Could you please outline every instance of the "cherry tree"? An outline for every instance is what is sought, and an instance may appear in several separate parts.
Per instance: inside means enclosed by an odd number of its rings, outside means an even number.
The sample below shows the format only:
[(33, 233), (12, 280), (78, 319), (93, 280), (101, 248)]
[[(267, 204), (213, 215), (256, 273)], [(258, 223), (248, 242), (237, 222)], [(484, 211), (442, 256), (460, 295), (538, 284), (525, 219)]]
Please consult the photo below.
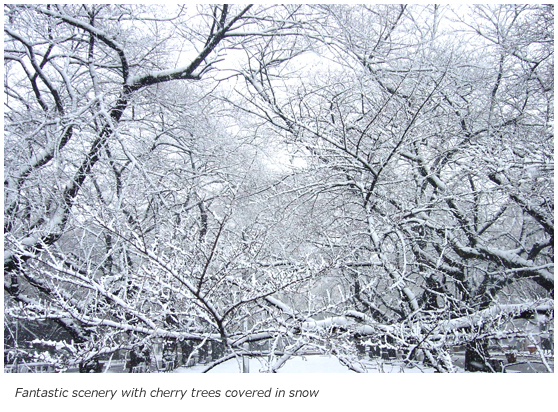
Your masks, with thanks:
[[(323, 231), (319, 247), (336, 262), (330, 276), (340, 276), (350, 298), (338, 301), (336, 317), (327, 317), (319, 325), (346, 328), (353, 322), (353, 334), (375, 344), (403, 351), (407, 359), (421, 359), (441, 371), (454, 371), (449, 351), (456, 345), (467, 345), (466, 369), (494, 370), (485, 346), (489, 338), (523, 336), (528, 333), (514, 327), (513, 318), (542, 313), (551, 314), (553, 289), (552, 88), (552, 31), (546, 8), (523, 6), (472, 7), (463, 14), (435, 6), (404, 6), (358, 7), (318, 7), (318, 12), (328, 14), (330, 23), (315, 32), (316, 52), (334, 62), (310, 80), (302, 75), (297, 86), (282, 78), (261, 60), (246, 68), (246, 101), (238, 105), (271, 124), (301, 152), (313, 158), (318, 176), (311, 196), (323, 198), (323, 213), (333, 219)], [(324, 306), (322, 315), (331, 314), (331, 306)]]
[(49, 321), (62, 327), (68, 338), (36, 343), (57, 347), (62, 367), (85, 362), (107, 353), (149, 344), (155, 338), (198, 341), (217, 340), (230, 347), (239, 339), (235, 334), (247, 332), (236, 318), (246, 316), (245, 305), (295, 284), (301, 277), (296, 270), (285, 271), (276, 282), (265, 282), (273, 273), (246, 273), (258, 251), (264, 246), (247, 241), (249, 227), (236, 231), (237, 203), (264, 189), (255, 180), (257, 160), (239, 135), (226, 131), (226, 120), (217, 121), (219, 110), (208, 92), (219, 83), (228, 52), (274, 34), (295, 35), (298, 25), (293, 16), (297, 9), (244, 6), (218, 6), (180, 7), (108, 5), (102, 6), (71, 5), (41, 6), (22, 5), (5, 7), (6, 126), (5, 151), (5, 265), (6, 316), (16, 319)]
[[(353, 371), (366, 372), (362, 350), (398, 352), (405, 362), (426, 364), (441, 372), (455, 372), (451, 351), (456, 346), (466, 346), (466, 370), (501, 370), (490, 358), (487, 343), (495, 339), (531, 339), (538, 345), (538, 335), (520, 326), (516, 319), (553, 314), (553, 49), (552, 6), (512, 5), (458, 7), (389, 5), (365, 6), (329, 5), (241, 6), (5, 5), (5, 329), (16, 321), (51, 328), (48, 334), (28, 327), (27, 341), (56, 349), (50, 360), (63, 369), (126, 349), (139, 358), (160, 340), (173, 350), (182, 344), (190, 361), (211, 347), (215, 353), (206, 370), (235, 357), (258, 356), (266, 359), (266, 371), (275, 372), (296, 354), (310, 351), (335, 355)], [(29, 352), (15, 341), (16, 354)]]

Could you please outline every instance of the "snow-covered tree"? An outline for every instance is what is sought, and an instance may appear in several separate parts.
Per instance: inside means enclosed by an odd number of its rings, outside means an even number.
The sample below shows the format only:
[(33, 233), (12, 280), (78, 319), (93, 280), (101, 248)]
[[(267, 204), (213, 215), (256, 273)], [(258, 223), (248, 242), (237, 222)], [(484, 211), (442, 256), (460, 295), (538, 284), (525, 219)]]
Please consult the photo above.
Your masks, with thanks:
[[(552, 31), (549, 7), (507, 5), (454, 11), (436, 6), (335, 6), (319, 7), (317, 12), (327, 14), (329, 23), (316, 29), (316, 54), (334, 62), (318, 72), (320, 58), (296, 85), (273, 72), (262, 62), (249, 66), (244, 73), (248, 85), (245, 108), (275, 126), (300, 151), (315, 161), (316, 183), (299, 187), (309, 198), (321, 198), (322, 213), (330, 218), (316, 247), (328, 252), (350, 298), (337, 305), (339, 327), (352, 318), (359, 322), (354, 335), (370, 335), (368, 342), (404, 351), (408, 359), (419, 357), (441, 371), (453, 371), (449, 350), (456, 345), (467, 345), (467, 369), (492, 370), (485, 347), (488, 338), (521, 336), (527, 333), (514, 327), (513, 318), (552, 312), (553, 284), (553, 146)], [(331, 306), (324, 306), (323, 313), (331, 313)]]
[(17, 320), (49, 320), (66, 330), (66, 342), (51, 342), (71, 353), (69, 364), (90, 359), (119, 349), (148, 344), (152, 338), (218, 340), (231, 347), (242, 329), (242, 319), (252, 312), (243, 306), (299, 282), (298, 270), (282, 270), (280, 278), (273, 270), (250, 268), (266, 246), (248, 238), (266, 234), (268, 224), (250, 216), (237, 222), (241, 203), (270, 184), (256, 175), (262, 166), (248, 140), (228, 126), (211, 92), (226, 75), (226, 65), (235, 66), (234, 49), (277, 35), (296, 35), (298, 25), (289, 7), (217, 6), (182, 7), (109, 5), (99, 6), (75, 5), (37, 6), (5, 6), (6, 121), (5, 126), (5, 314)]
[(5, 311), (6, 349), (16, 356), (34, 352), (17, 344), (18, 323), (37, 347), (55, 347), (53, 360), (60, 368), (81, 364), (83, 369), (101, 356), (126, 348), (138, 359), (160, 340), (173, 350), (181, 344), (192, 359), (212, 347), (215, 356), (207, 369), (237, 356), (266, 356), (268, 371), (276, 371), (293, 355), (311, 350), (334, 355), (354, 371), (366, 371), (359, 358), (364, 347), (399, 352), (407, 362), (422, 362), (444, 372), (455, 371), (450, 352), (457, 345), (467, 346), (466, 369), (497, 370), (486, 348), (490, 339), (538, 337), (518, 325), (517, 319), (553, 314), (553, 7), (536, 5), (450, 6), (362, 5), (263, 6), (9, 5), (5, 7)]

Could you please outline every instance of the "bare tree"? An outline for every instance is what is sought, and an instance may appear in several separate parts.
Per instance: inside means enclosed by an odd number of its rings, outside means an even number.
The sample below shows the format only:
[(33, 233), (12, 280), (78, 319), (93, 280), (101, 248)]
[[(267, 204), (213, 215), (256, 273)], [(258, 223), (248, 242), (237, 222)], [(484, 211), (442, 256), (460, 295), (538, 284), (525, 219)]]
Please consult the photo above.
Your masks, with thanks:
[[(234, 318), (244, 305), (297, 282), (285, 276), (268, 286), (263, 279), (231, 291), (230, 273), (245, 272), (239, 261), (245, 254), (254, 252), (239, 239), (240, 233), (231, 229), (239, 190), (251, 178), (250, 153), (242, 154), (242, 140), (233, 140), (209, 114), (218, 112), (205, 93), (219, 82), (217, 74), (228, 52), (262, 37), (294, 33), (297, 25), (288, 7), (273, 15), (267, 7), (205, 6), (192, 9), (152, 6), (6, 6), (5, 49), (6, 80), (5, 267), (6, 314), (25, 320), (46, 319), (61, 325), (69, 335), (63, 346), (71, 355), (69, 365), (120, 349), (148, 343), (154, 338), (218, 340), (228, 345), (239, 339), (230, 337), (240, 330)], [(201, 86), (185, 86), (183, 82), (202, 82)]]
[(500, 371), (487, 350), (490, 339), (525, 338), (530, 334), (516, 319), (553, 314), (553, 7), (514, 5), (460, 7), (388, 5), (368, 6), (322, 5), (173, 7), (113, 5), (5, 6), (5, 313), (9, 330), (16, 320), (52, 327), (48, 334), (29, 329), (35, 344), (57, 348), (54, 357), (61, 368), (89, 362), (119, 349), (133, 350), (135, 363), (160, 339), (170, 348), (186, 345), (189, 358), (200, 356), (211, 346), (215, 355), (206, 370), (238, 356), (265, 356), (268, 371), (276, 372), (291, 356), (311, 350), (336, 356), (351, 369), (363, 373), (367, 368), (360, 356), (365, 347), (400, 354), (408, 364), (420, 362), (443, 372), (455, 371), (451, 348), (466, 345), (466, 370)]
[[(360, 323), (354, 334), (375, 335), (378, 344), (405, 351), (408, 360), (418, 356), (441, 371), (454, 371), (448, 350), (454, 345), (467, 344), (468, 369), (494, 370), (483, 342), (497, 335), (520, 336), (523, 332), (510, 325), (514, 316), (531, 316), (538, 310), (547, 314), (554, 286), (553, 266), (552, 115), (551, 61), (553, 53), (547, 8), (515, 6), (473, 7), (474, 19), (461, 16), (459, 30), (445, 28), (441, 21), (457, 21), (449, 9), (397, 6), (372, 8), (336, 6), (318, 9), (329, 16), (332, 23), (313, 35), (326, 51), (321, 53), (337, 62), (334, 70), (324, 71), (311, 82), (303, 78), (297, 87), (269, 74), (269, 68), (254, 64), (245, 71), (252, 112), (290, 136), (289, 140), (319, 163), (319, 182), (312, 189), (313, 196), (329, 200), (323, 213), (344, 224), (344, 231), (338, 231), (339, 224), (329, 223), (320, 246), (334, 256), (353, 297), (338, 306), (337, 326), (344, 326), (350, 317)], [(529, 26), (536, 27), (526, 36), (521, 33)], [(466, 36), (467, 42), (460, 44), (456, 36)], [(477, 324), (465, 319), (485, 319)], [(460, 328), (460, 335), (450, 335)]]

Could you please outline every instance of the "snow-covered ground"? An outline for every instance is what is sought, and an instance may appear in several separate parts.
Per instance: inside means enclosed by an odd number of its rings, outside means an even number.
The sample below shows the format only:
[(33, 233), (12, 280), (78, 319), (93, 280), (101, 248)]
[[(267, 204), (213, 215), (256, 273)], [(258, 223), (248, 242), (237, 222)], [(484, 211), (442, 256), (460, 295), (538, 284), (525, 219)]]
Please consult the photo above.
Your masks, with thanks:
[[(283, 367), (278, 370), (278, 373), (354, 373), (345, 366), (334, 356), (311, 355), (292, 357)], [(365, 364), (369, 373), (430, 373), (435, 371), (426, 367), (422, 369), (405, 367), (401, 364), (396, 362), (386, 363), (367, 361)], [(239, 359), (232, 359), (213, 368), (209, 373), (240, 373), (242, 369), (242, 361)], [(261, 358), (250, 358), (250, 373), (261, 373), (267, 371), (267, 362)], [(206, 365), (197, 365), (190, 367), (180, 367), (173, 372), (177, 373), (199, 373), (205, 371)]]

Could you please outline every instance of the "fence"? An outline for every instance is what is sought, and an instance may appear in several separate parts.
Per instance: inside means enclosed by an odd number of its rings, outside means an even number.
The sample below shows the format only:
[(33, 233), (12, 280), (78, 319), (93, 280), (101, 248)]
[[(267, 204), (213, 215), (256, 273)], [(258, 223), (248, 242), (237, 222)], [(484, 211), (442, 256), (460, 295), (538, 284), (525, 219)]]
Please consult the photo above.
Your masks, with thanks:
[(51, 373), (55, 372), (54, 366), (50, 364), (46, 363), (21, 363), (23, 364), (9, 365), (4, 365), (4, 373)]

